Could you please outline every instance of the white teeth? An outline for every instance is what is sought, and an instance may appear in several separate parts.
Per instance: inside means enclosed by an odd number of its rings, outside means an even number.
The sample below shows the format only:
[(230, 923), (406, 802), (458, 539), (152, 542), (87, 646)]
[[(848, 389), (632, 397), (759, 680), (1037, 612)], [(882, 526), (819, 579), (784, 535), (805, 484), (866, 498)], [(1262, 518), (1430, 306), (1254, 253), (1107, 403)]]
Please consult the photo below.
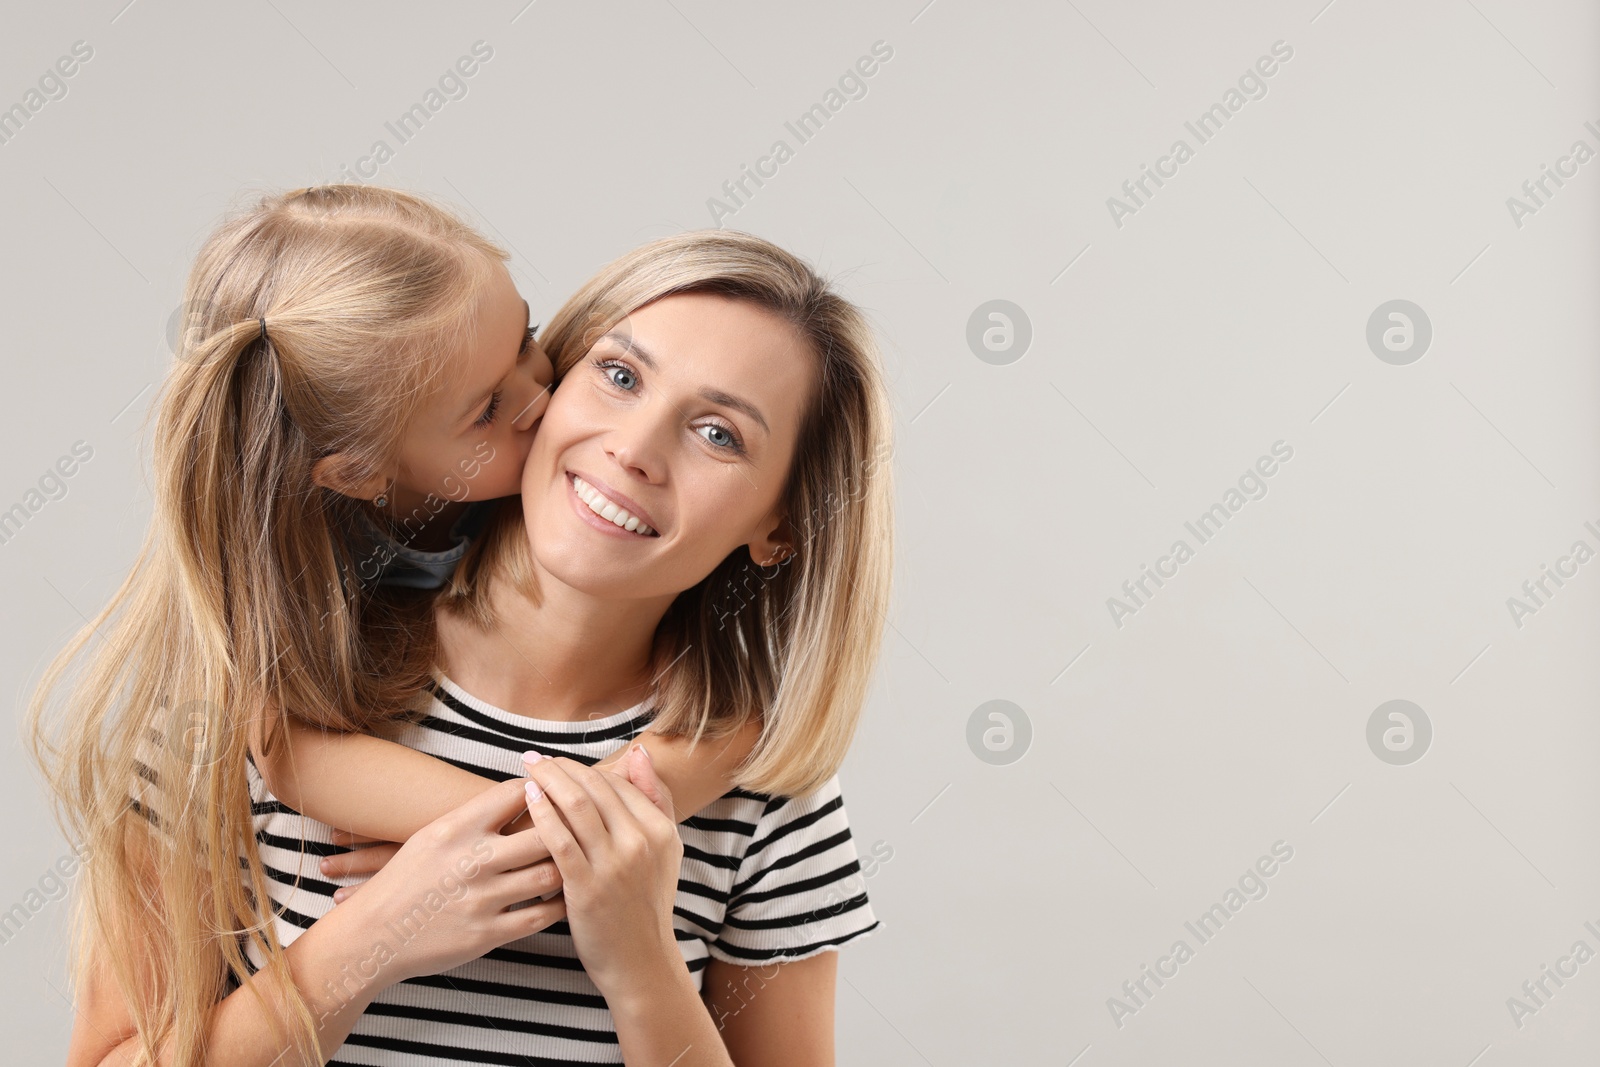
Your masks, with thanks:
[(646, 536), (652, 535), (655, 531), (641, 520), (605, 497), (593, 486), (574, 475), (573, 479), (576, 493), (583, 502), (596, 514), (622, 528)]

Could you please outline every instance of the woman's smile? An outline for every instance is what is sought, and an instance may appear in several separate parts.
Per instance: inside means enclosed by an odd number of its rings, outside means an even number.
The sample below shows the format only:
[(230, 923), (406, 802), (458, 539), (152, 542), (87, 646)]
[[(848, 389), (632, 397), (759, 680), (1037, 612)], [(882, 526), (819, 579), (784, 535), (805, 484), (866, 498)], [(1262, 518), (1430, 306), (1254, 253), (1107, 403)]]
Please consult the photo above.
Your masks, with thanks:
[(569, 496), (576, 511), (585, 522), (601, 531), (630, 538), (659, 537), (659, 532), (641, 516), (641, 510), (612, 491), (603, 491), (571, 470), (566, 475)]

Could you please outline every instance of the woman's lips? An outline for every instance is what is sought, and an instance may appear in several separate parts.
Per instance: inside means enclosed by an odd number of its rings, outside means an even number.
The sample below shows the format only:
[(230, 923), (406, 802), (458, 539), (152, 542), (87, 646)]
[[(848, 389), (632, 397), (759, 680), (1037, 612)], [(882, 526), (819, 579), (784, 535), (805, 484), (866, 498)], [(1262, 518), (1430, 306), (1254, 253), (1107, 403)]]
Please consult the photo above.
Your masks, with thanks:
[[(644, 535), (624, 528), (598, 514), (591, 509), (578, 494), (574, 472), (568, 471), (565, 475), (567, 494), (570, 504), (581, 519), (596, 530), (613, 536), (635, 541), (654, 540), (660, 533)], [(635, 514), (630, 510), (629, 515)]]

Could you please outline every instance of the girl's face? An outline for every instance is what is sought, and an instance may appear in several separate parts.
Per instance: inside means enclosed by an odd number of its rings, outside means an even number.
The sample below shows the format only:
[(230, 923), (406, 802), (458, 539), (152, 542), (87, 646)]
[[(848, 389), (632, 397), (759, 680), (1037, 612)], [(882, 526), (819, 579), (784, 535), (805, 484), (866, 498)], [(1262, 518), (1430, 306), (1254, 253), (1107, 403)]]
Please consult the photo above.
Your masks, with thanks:
[(531, 332), (528, 305), (520, 296), (504, 267), (496, 262), (492, 281), (484, 296), (475, 333), (456, 350), (439, 354), (447, 367), (430, 402), (424, 405), (408, 428), (401, 449), (393, 496), (399, 509), (430, 495), (441, 501), (483, 500), (517, 494), (522, 471), (532, 444), (535, 429), (548, 403), (555, 368)]
[[(817, 371), (817, 358), (787, 321), (750, 303), (708, 293), (668, 296), (630, 314), (567, 371), (551, 401), (521, 480), (525, 521), (537, 567), (567, 585), (607, 598), (672, 597), (698, 583), (741, 544), (760, 563), (785, 541), (781, 499)], [(645, 522), (648, 532), (621, 527), (594, 509)]]

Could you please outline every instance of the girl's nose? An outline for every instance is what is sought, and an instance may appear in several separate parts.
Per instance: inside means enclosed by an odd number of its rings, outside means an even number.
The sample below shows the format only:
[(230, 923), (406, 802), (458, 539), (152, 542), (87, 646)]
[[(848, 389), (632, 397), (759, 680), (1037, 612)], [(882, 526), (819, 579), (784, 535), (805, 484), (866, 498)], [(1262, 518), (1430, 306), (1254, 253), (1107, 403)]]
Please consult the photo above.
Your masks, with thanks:
[(541, 386), (535, 381), (523, 398), (523, 407), (515, 413), (512, 420), (514, 428), (519, 431), (528, 431), (544, 413), (549, 401), (551, 389), (547, 386)]

